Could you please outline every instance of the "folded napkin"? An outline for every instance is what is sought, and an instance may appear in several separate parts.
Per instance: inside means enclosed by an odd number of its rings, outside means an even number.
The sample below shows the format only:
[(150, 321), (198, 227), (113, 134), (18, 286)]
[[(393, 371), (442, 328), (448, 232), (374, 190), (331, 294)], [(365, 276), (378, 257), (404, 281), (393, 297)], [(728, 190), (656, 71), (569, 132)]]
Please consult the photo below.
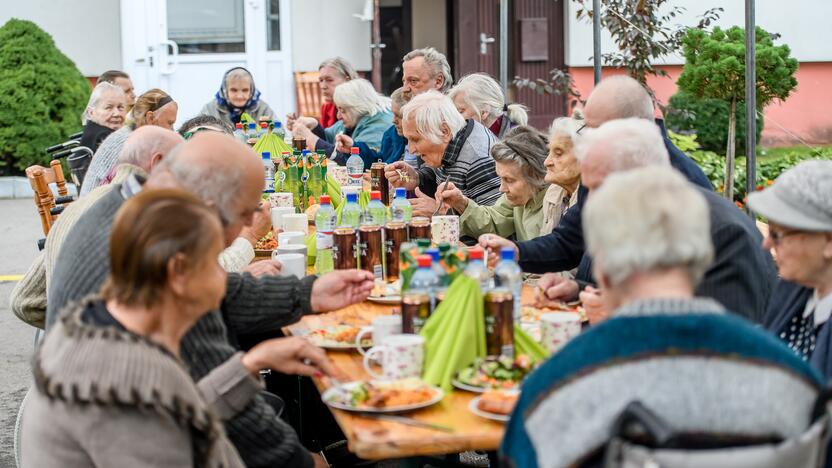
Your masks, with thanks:
[(514, 324), (514, 335), (515, 355), (526, 355), (530, 357), (533, 362), (538, 363), (546, 359), (548, 355), (544, 347), (522, 330), (518, 324)]

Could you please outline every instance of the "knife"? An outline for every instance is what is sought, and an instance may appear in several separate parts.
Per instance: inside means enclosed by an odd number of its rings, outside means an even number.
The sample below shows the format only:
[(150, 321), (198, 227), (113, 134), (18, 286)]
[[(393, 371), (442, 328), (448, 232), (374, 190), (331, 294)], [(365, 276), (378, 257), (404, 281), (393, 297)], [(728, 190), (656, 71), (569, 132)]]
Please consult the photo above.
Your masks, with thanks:
[(424, 422), (407, 417), (385, 414), (371, 413), (361, 412), (360, 415), (371, 419), (394, 422), (406, 425), (431, 429), (444, 432), (453, 433), (454, 429), (450, 427), (431, 423)]

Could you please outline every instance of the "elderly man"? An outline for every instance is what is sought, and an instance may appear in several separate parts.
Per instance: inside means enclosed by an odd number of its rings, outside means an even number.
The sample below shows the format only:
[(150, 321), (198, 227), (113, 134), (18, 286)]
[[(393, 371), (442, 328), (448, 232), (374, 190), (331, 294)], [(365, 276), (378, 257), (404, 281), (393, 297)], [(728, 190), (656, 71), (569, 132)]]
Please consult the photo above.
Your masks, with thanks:
[(453, 83), (450, 66), (445, 55), (430, 47), (411, 51), (403, 57), (403, 89), (406, 100), (430, 90), (436, 90), (442, 93), (448, 93)]
[(496, 139), (487, 128), (473, 120), (466, 120), (459, 114), (450, 98), (435, 91), (430, 91), (413, 98), (402, 110), (403, 118), (402, 127), (410, 152), (418, 154), (424, 163), (418, 170), (402, 160), (385, 166), (385, 175), (392, 185), (416, 191), (417, 197), (411, 200), (415, 216), (431, 216), (439, 205), (434, 197), (439, 184), (446, 181), (453, 183), (466, 197), (480, 205), (493, 205), (500, 196), (500, 180), (496, 173), (495, 162), (489, 152)]
[[(204, 131), (184, 144), (166, 158), (166, 162), (152, 172), (144, 186), (135, 178), (129, 178), (84, 214), (67, 238), (49, 288), (48, 324), (52, 323), (59, 312), (68, 304), (98, 290), (109, 271), (109, 238), (114, 215), (127, 198), (145, 188), (178, 187), (192, 192), (216, 208), (223, 224), (226, 244), (236, 238), (241, 228), (250, 223), (259, 203), (262, 186), (262, 167), (256, 155), (246, 146), (225, 135)], [(195, 381), (199, 380), (238, 353), (236, 345), (241, 335), (274, 332), (297, 320), (304, 314), (334, 310), (365, 299), (372, 288), (372, 274), (353, 270), (336, 272), (317, 278), (312, 276), (299, 280), (292, 277), (265, 276), (260, 278), (229, 273), (221, 310), (207, 314), (182, 340), (182, 357)], [(236, 414), (225, 423), (228, 434), (247, 466), (311, 466), (314, 458), (299, 444), (296, 434), (275, 415), (274, 411), (260, 395), (251, 400), (241, 402), (229, 410)], [(237, 373), (228, 376), (228, 385), (217, 390), (234, 394), (239, 375), (248, 375), (250, 364), (241, 361)], [(288, 359), (276, 349), (274, 357), (283, 356), (284, 361), (276, 359), (268, 365), (277, 371), (285, 371), (289, 365), (295, 365), (296, 355)]]
[[(68, 205), (47, 235), (44, 250), (35, 260), (22, 280), (15, 286), (10, 298), (10, 306), (14, 313), (23, 321), (39, 328), (44, 328), (47, 303), (47, 288), (58, 256), (67, 234), (76, 223), (82, 214), (113, 189), (112, 185), (98, 187), (87, 195)], [(155, 126), (146, 126), (137, 129), (129, 136), (119, 156), (119, 163), (113, 177), (113, 183), (120, 184), (132, 174), (144, 177), (182, 140), (175, 132)]]
[[(626, 149), (609, 156), (619, 161), (611, 171), (624, 171), (634, 158), (652, 162), (652, 166), (604, 176), (590, 172), (586, 180), (594, 190), (584, 208), (584, 228), (589, 253), (598, 260), (592, 265), (614, 317), (575, 338), (536, 370), (523, 384), (523, 392), (508, 424), (500, 451), (508, 466), (539, 467), (596, 466), (615, 448), (605, 446), (621, 414), (634, 402), (652, 416), (653, 427), (669, 427), (671, 440), (683, 448), (717, 443), (715, 449), (707, 451), (708, 463), (691, 450), (682, 458), (692, 466), (739, 466), (726, 460), (738, 461), (737, 446), (744, 450), (741, 460), (766, 460), (749, 466), (817, 466), (817, 454), (822, 452), (826, 442), (816, 435), (813, 446), (805, 442), (808, 428), (821, 431), (827, 420), (816, 417), (813, 408), (826, 387), (823, 377), (781, 343), (711, 299), (697, 296), (696, 283), (708, 272), (714, 252), (712, 241), (715, 203), (707, 198), (717, 197), (686, 182), (682, 176), (668, 167), (666, 152), (650, 150), (643, 144), (635, 146), (648, 154), (626, 154)], [(591, 144), (583, 156), (588, 165), (604, 164), (601, 148)], [(625, 123), (619, 127), (645, 135), (647, 130), (656, 134), (650, 140), (659, 140), (658, 128), (640, 129)], [(601, 127), (603, 138), (627, 135), (613, 130), (613, 121)], [(662, 466), (674, 466), (674, 462), (644, 454), (640, 467), (647, 458)], [(801, 445), (800, 456), (788, 460), (777, 457)], [(621, 147), (633, 149), (634, 137), (619, 141)]]

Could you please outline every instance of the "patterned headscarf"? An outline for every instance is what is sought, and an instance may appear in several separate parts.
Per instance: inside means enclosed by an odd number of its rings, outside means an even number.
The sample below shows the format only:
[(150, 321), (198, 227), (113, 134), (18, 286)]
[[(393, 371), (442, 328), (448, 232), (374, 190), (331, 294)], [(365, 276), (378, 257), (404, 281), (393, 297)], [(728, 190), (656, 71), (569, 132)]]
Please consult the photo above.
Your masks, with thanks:
[[(223, 77), (221, 86), (219, 91), (215, 94), (215, 98), (218, 105), (225, 108), (229, 111), (232, 123), (236, 124), (240, 119), (242, 113), (257, 106), (261, 95), (260, 91), (256, 89), (252, 75), (245, 67), (234, 67), (226, 72)], [(233, 70), (241, 70), (245, 71), (249, 78), (251, 85), (251, 94), (246, 104), (242, 107), (236, 107), (231, 104), (227, 94), (227, 77)]]

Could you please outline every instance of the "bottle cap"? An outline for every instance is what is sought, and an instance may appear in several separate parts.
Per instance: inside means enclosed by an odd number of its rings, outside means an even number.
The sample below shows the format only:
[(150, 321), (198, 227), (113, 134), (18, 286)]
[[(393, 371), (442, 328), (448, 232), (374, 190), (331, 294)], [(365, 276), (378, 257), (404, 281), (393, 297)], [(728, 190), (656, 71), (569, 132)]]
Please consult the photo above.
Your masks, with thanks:
[(394, 198), (406, 198), (406, 188), (402, 187), (399, 187), (395, 189), (395, 193)]
[(359, 154), (359, 148), (354, 146), (352, 146), (350, 152), (352, 154)]
[(421, 249), (425, 249), (429, 247), (430, 247), (431, 243), (430, 239), (417, 239), (416, 242), (417, 246)]
[(252, 123), (249, 123), (248, 127), (250, 128), (248, 129), (252, 129), (256, 128), (256, 124), (254, 122), (250, 122)]
[(514, 261), (515, 259), (515, 255), (516, 253), (514, 248), (509, 247), (505, 247), (501, 249), (501, 259), (503, 260)]
[(235, 128), (238, 129), (242, 129), (242, 123), (239, 122), (235, 124)]
[(320, 204), (323, 205), (328, 205), (331, 203), (331, 199), (329, 195), (321, 195), (320, 198)]
[(266, 160), (267, 159), (271, 160), (271, 155), (269, 151), (264, 151), (262, 154), (262, 159)]
[(261, 122), (260, 125), (261, 128), (267, 128), (268, 126), (269, 125), (265, 122)]
[(450, 244), (446, 242), (443, 242), (438, 244), (438, 248), (440, 252), (440, 253), (444, 253), (448, 252), (451, 248)]
[(326, 151), (324, 150), (316, 150), (315, 153), (319, 155), (326, 155)]
[(274, 127), (277, 128), (281, 128), (282, 126), (281, 122), (279, 121), (274, 121)]
[(482, 248), (476, 247), (478, 248), (473, 248), (468, 250), (469, 260), (483, 260), (484, 256), (484, 252)]
[(435, 262), (439, 262), (440, 260), (440, 252), (438, 248), (430, 248), (425, 251), (425, 254), (430, 255), (433, 261)]
[(349, 192), (351, 193), (347, 193), (347, 202), (351, 202), (353, 203), (357, 202), (358, 198), (358, 194), (354, 192)]
[(370, 195), (370, 199), (373, 200), (381, 200), (381, 192), (379, 191), (371, 191)]
[(432, 261), (432, 260), (431, 256), (427, 255), (420, 255), (417, 259), (418, 267), (421, 268), (427, 268), (431, 267)]
[(287, 151), (283, 151), (282, 153), (281, 151), (281, 155), (287, 156), (291, 155), (291, 152)]

